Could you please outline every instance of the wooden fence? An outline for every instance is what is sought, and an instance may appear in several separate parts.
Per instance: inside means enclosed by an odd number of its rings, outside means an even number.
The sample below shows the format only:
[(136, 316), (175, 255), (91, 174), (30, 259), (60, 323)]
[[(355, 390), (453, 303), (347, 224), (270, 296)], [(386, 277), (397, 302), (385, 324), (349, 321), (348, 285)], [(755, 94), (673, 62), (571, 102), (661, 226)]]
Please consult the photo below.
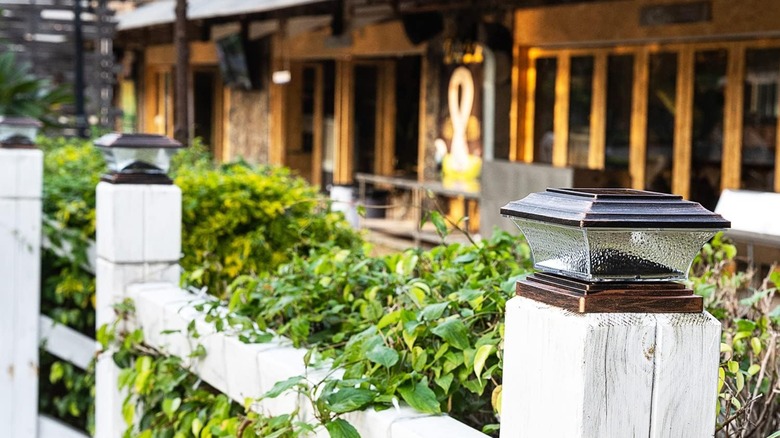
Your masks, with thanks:
[[(662, 437), (712, 437), (715, 424), (720, 327), (715, 319), (705, 313), (657, 314), (620, 313), (580, 315), (516, 296), (507, 303), (504, 355), (501, 436), (507, 438), (526, 436), (607, 437), (637, 436)], [(308, 372), (315, 379), (328, 370), (307, 370), (302, 363), (305, 352), (281, 337), (265, 344), (244, 344), (231, 331), (217, 331), (195, 305), (203, 299), (178, 288), (181, 241), (181, 191), (174, 186), (98, 184), (97, 190), (97, 325), (113, 322), (113, 305), (129, 297), (136, 303), (135, 323), (144, 331), (146, 342), (165, 353), (186, 358), (194, 348), (186, 328), (194, 322), (207, 355), (190, 364), (196, 375), (239, 403), (262, 394), (279, 381)], [(94, 342), (39, 315), (41, 192), (42, 152), (0, 150), (0, 279), (0, 375), (0, 419), (13, 437), (75, 437), (83, 435), (37, 414), (38, 350), (40, 338), (49, 352), (84, 368), (95, 354)], [(486, 437), (481, 433), (444, 415), (431, 416), (402, 406), (379, 412), (370, 409), (345, 415), (365, 438)], [(96, 437), (120, 437), (126, 427), (121, 415), (122, 395), (118, 390), (118, 372), (109, 350), (97, 356)], [(253, 409), (270, 414), (290, 413), (297, 406), (304, 419), (312, 417), (311, 407), (296, 393), (254, 404)]]

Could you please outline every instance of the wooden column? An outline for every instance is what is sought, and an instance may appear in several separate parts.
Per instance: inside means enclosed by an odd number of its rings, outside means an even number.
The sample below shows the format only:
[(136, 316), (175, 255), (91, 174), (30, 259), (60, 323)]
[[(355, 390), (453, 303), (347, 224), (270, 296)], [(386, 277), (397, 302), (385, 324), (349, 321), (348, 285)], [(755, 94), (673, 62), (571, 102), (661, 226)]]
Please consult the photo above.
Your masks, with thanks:
[(588, 167), (594, 169), (603, 169), (605, 164), (606, 122), (607, 90), (608, 55), (606, 51), (598, 51), (594, 57), (594, 63), (590, 125), (590, 133), (588, 157)]
[[(178, 284), (179, 278), (178, 262), (181, 249), (181, 190), (174, 185), (142, 185), (128, 184), (116, 185), (102, 182), (97, 185), (96, 203), (97, 264), (96, 275), (96, 328), (114, 322), (115, 314), (113, 306), (126, 298), (125, 292), (129, 284), (156, 281)], [(101, 352), (97, 359), (95, 402), (95, 436), (99, 438), (114, 438), (121, 435), (126, 428), (121, 412), (123, 397), (117, 389), (118, 370), (113, 361), (113, 350)]]
[(690, 193), (690, 181), (692, 146), (694, 78), (694, 51), (692, 47), (686, 46), (680, 50), (678, 58), (678, 70), (676, 86), (675, 132), (674, 137), (672, 192), (689, 199)]
[[(643, 313), (600, 313), (578, 314), (516, 296), (507, 302), (503, 376), (501, 438), (538, 437), (621, 437), (638, 436), (654, 438), (669, 437), (713, 437), (715, 424), (720, 340), (720, 323), (708, 313), (647, 314)], [(534, 352), (534, 360), (528, 360), (528, 352)]]
[(335, 134), (336, 140), (334, 154), (334, 183), (344, 185), (352, 183), (354, 143), (353, 132), (354, 106), (354, 67), (351, 61), (344, 60), (336, 61), (335, 113)]
[(569, 119), (570, 99), (570, 71), (571, 57), (569, 53), (563, 52), (558, 58), (555, 87), (554, 123), (554, 136), (552, 156), (552, 165), (559, 167), (563, 167), (567, 165), (568, 155)]
[(645, 189), (646, 144), (649, 76), (649, 56), (648, 51), (643, 49), (637, 52), (634, 59), (634, 80), (632, 94), (632, 107), (630, 137), (629, 168), (633, 189)]
[(526, 75), (526, 87), (524, 121), (524, 140), (522, 146), (522, 154), (520, 158), (527, 163), (533, 162), (534, 158), (534, 126), (535, 104), (537, 65), (536, 59), (529, 59), (529, 64)]
[(721, 181), (722, 189), (739, 189), (741, 185), (741, 151), (743, 131), (743, 88), (745, 73), (745, 44), (735, 43), (729, 46), (727, 73), (727, 81), (724, 100), (725, 107), (723, 153), (722, 160), (722, 176)]
[(40, 310), (40, 262), (42, 195), (42, 169), (43, 153), (38, 150), (20, 150), (0, 149), (0, 299), (4, 305), (0, 308), (0, 421), (8, 437), (36, 437), (38, 432), (39, 328)]
[[(275, 84), (269, 81), (270, 87), (269, 93), (270, 95), (270, 135), (271, 139), (269, 147), (268, 158), (269, 164), (283, 165), (285, 154), (287, 138), (287, 124), (285, 123), (287, 111), (285, 104), (287, 99), (287, 90), (285, 84)], [(286, 55), (282, 52), (283, 38), (279, 35), (274, 35), (272, 42), (272, 70), (276, 71), (284, 69), (284, 63), (282, 57)]]
[(512, 96), (510, 114), (509, 161), (518, 161), (524, 159), (524, 148), (529, 146), (524, 145), (525, 137), (525, 123), (527, 84), (528, 62), (528, 50), (516, 45), (513, 50), (513, 61), (511, 81), (512, 81)]

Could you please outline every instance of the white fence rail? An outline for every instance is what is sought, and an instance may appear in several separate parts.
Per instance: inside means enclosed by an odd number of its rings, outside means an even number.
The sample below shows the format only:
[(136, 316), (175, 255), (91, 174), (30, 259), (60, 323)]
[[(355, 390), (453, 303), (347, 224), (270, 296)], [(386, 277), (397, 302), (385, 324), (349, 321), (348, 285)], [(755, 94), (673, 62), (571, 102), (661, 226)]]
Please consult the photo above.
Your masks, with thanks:
[[(258, 399), (277, 382), (307, 373), (303, 360), (306, 350), (293, 347), (290, 341), (280, 337), (268, 343), (254, 344), (243, 343), (234, 335), (228, 332), (218, 332), (194, 306), (204, 300), (169, 284), (159, 283), (148, 283), (129, 287), (127, 296), (135, 302), (135, 320), (145, 334), (145, 342), (167, 354), (187, 359), (199, 343), (206, 349), (206, 357), (191, 359), (190, 369), (205, 381), (241, 404), (248, 398)], [(350, 413), (344, 417), (366, 438), (415, 438), (438, 437), (486, 438), (486, 435), (447, 416), (436, 416), (419, 413), (407, 406), (381, 411), (371, 409)], [(263, 400), (252, 407), (258, 412), (273, 415), (290, 414), (297, 406), (304, 420), (313, 419), (312, 408), (308, 400), (292, 391), (276, 398)], [(330, 369), (308, 370), (308, 377), (315, 380), (327, 374)], [(198, 336), (197, 341), (188, 337), (187, 327), (194, 321)]]

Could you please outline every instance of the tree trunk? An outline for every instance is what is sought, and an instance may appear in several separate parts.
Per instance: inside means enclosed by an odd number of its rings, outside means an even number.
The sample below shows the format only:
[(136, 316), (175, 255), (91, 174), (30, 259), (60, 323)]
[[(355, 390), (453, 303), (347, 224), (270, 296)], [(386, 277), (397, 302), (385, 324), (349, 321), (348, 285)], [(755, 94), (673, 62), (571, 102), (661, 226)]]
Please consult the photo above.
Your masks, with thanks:
[(189, 49), (187, 35), (187, 18), (186, 14), (187, 8), (187, 0), (176, 0), (176, 8), (175, 10), (176, 20), (174, 28), (174, 41), (176, 53), (175, 84), (175, 95), (174, 118), (175, 116), (174, 138), (184, 144), (188, 144), (190, 139), (189, 126), (189, 106), (188, 102), (189, 92)]

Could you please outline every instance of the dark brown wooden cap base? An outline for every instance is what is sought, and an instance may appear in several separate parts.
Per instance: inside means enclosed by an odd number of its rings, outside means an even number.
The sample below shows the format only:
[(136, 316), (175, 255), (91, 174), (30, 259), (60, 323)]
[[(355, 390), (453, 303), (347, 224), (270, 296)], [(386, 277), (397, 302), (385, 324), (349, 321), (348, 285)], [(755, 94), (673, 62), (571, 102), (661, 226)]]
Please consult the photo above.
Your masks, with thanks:
[(578, 313), (699, 313), (703, 311), (703, 300), (682, 284), (671, 282), (609, 282), (593, 283), (545, 273), (536, 273), (517, 283), (517, 295)]
[(169, 185), (173, 183), (171, 179), (167, 175), (163, 174), (131, 173), (110, 173), (102, 175), (101, 180), (112, 184), (144, 184), (165, 185)]

